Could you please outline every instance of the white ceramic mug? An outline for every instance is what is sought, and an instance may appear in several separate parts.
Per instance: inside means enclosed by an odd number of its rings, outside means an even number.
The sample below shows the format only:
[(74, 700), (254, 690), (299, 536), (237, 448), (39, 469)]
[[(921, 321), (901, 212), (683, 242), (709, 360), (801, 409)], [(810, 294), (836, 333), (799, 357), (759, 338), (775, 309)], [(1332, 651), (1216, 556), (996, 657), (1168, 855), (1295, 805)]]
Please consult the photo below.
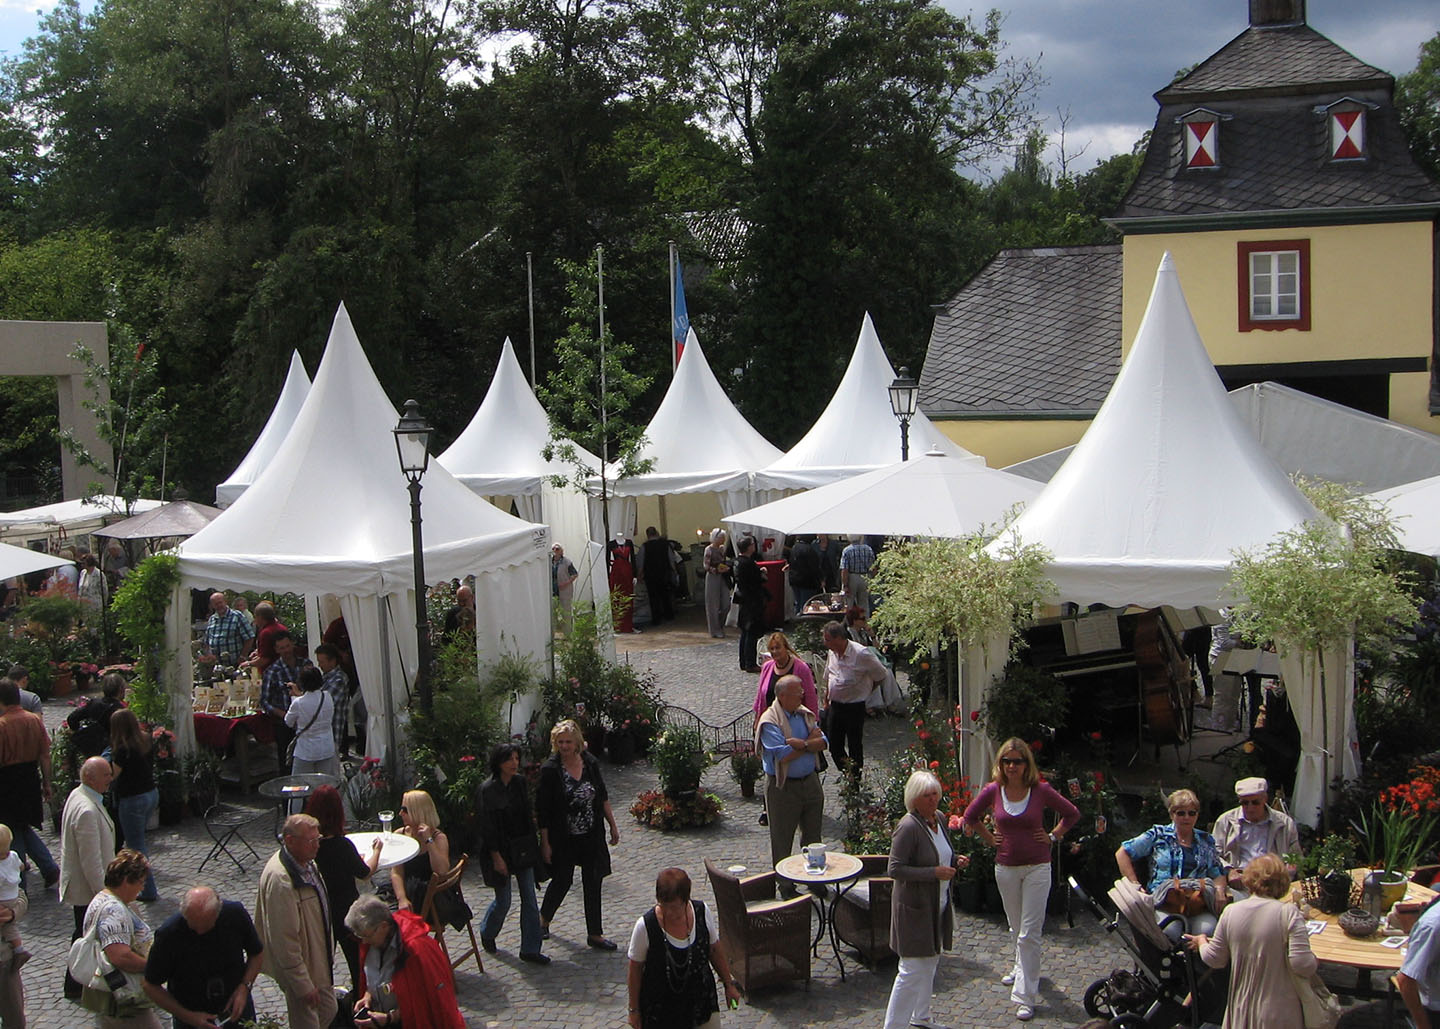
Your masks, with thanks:
[(803, 845), (802, 850), (806, 858), (807, 869), (820, 870), (826, 868), (826, 845), (822, 843)]

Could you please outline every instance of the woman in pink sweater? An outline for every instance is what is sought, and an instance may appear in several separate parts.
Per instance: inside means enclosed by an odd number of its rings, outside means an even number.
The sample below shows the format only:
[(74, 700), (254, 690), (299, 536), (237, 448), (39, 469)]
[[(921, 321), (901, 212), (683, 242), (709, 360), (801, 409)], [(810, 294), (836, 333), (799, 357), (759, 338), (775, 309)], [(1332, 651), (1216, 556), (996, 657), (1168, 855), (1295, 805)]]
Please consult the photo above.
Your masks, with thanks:
[[(1042, 931), (1051, 881), (1051, 849), (1079, 819), (1078, 809), (1042, 779), (1032, 752), (1026, 743), (1014, 737), (1000, 745), (991, 780), (967, 807), (963, 817), (967, 825), (977, 829), (988, 844), (997, 847), (996, 878), (1011, 934), (1015, 939), (1015, 961), (1011, 971), (1001, 981), (1012, 986), (1011, 1000), (1017, 1004), (1017, 1017), (1024, 1022), (1032, 1018), (1038, 1003)], [(1048, 833), (1044, 827), (1045, 809), (1057, 812), (1061, 821)], [(993, 815), (993, 829), (984, 822), (986, 814)]]

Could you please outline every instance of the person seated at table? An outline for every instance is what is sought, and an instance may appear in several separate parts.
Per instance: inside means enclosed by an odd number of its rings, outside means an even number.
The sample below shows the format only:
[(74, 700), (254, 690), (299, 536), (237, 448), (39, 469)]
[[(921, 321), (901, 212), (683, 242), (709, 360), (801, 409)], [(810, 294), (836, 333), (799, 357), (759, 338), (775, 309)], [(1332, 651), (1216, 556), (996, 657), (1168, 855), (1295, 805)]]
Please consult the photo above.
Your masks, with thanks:
[(345, 924), (359, 941), (362, 970), (354, 1024), (360, 1029), (382, 1029), (389, 1026), (417, 1026), (429, 1029), (464, 1029), (465, 1021), (456, 1001), (453, 972), (448, 959), (436, 940), (429, 935), (429, 926), (418, 914), (403, 909), (392, 914), (385, 902), (371, 894), (358, 898), (344, 915)]
[[(1260, 777), (1247, 777), (1237, 781), (1234, 787), (1239, 802), (1238, 806), (1223, 813), (1215, 823), (1213, 833), (1220, 855), (1226, 866), (1227, 879), (1233, 890), (1239, 881), (1242, 870), (1255, 858), (1267, 853), (1281, 855), (1301, 853), (1298, 830), (1293, 818), (1283, 812), (1271, 808), (1267, 780)], [(1289, 873), (1294, 876), (1294, 866), (1287, 866)]]
[(1295, 981), (1307, 979), (1318, 970), (1304, 916), (1286, 900), (1292, 883), (1281, 858), (1268, 853), (1249, 861), (1242, 872), (1242, 883), (1251, 896), (1224, 908), (1212, 937), (1202, 933), (1185, 936), (1186, 947), (1198, 953), (1202, 961), (1212, 968), (1231, 967), (1224, 1023), (1226, 1029), (1267, 1026), (1273, 1029), (1300, 1029), (1305, 1024)]
[(1178, 944), (1183, 933), (1204, 934), (1213, 931), (1218, 914), (1228, 901), (1228, 888), (1221, 859), (1213, 837), (1195, 826), (1200, 811), (1198, 797), (1190, 789), (1179, 789), (1170, 794), (1166, 802), (1173, 821), (1168, 825), (1157, 825), (1123, 844), (1115, 853), (1116, 863), (1123, 877), (1137, 884), (1141, 882), (1135, 863), (1136, 859), (1150, 858), (1149, 876), (1143, 887), (1154, 901), (1157, 922), (1173, 914), (1182, 915), (1186, 923), (1184, 929), (1172, 922), (1164, 931)]
[[(391, 869), (391, 880), (399, 910), (420, 912), (432, 874), (447, 874), (452, 868), (448, 836), (440, 829), (438, 813), (430, 795), (422, 790), (411, 790), (404, 793), (399, 813), (403, 826), (397, 832), (415, 839), (419, 845), (419, 852), (407, 862)], [(446, 892), (437, 903), (436, 914), (441, 920), (458, 928), (469, 920), (468, 914), (462, 917), (456, 909), (460, 905), (458, 889)], [(460, 917), (458, 926), (451, 918)]]
[(1410, 1015), (1416, 1029), (1440, 1029), (1440, 898), (1435, 898), (1425, 907), (1409, 933), (1409, 943), (1402, 966), (1396, 977), (1396, 985)]
[(363, 859), (354, 843), (345, 834), (344, 807), (340, 793), (334, 786), (322, 785), (315, 790), (306, 801), (304, 812), (318, 820), (320, 832), (319, 848), (315, 860), (325, 883), (332, 928), (349, 968), (352, 991), (358, 989), (361, 968), (358, 941), (346, 928), (345, 915), (359, 895), (358, 882), (369, 879), (377, 871), (383, 844), (382, 836), (376, 835), (367, 855)]
[(324, 678), (320, 670), (310, 665), (300, 670), (297, 680), (291, 684), (292, 701), (284, 715), (285, 724), (296, 732), (292, 774), (320, 773), (337, 777), (342, 775), (332, 725), (334, 710), (334, 700), (324, 688)]

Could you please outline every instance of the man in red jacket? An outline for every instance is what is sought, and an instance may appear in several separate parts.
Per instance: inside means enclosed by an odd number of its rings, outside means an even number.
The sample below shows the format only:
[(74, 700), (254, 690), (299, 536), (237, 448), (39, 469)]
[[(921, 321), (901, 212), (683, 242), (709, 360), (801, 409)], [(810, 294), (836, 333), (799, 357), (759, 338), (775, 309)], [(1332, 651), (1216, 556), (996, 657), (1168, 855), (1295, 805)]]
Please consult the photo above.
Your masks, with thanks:
[(355, 1025), (361, 1029), (379, 1029), (391, 1025), (425, 1026), (435, 1029), (465, 1029), (465, 1021), (457, 1005), (452, 968), (437, 942), (429, 934), (429, 927), (421, 916), (409, 911), (391, 912), (387, 904), (374, 895), (363, 895), (352, 904), (344, 922), (360, 941), (360, 957), (363, 968), (359, 985), (360, 999), (355, 1010)]

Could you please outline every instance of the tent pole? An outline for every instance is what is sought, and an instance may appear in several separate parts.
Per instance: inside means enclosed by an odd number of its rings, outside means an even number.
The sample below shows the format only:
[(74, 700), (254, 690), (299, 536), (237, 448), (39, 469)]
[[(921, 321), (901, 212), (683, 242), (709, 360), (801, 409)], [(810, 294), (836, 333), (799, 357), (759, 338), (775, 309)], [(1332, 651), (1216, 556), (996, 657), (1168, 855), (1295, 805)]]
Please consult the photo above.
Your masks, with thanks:
[(376, 596), (379, 626), (380, 648), (382, 659), (383, 714), (385, 725), (385, 748), (383, 759), (392, 786), (398, 783), (398, 770), (396, 760), (397, 749), (395, 743), (396, 723), (391, 679), (392, 673), (389, 643), (389, 630), (386, 605), (382, 596)]
[(527, 251), (526, 255), (527, 271), (527, 289), (529, 316), (531, 389), (536, 389), (536, 362), (534, 304), (533, 269), (533, 252)]

